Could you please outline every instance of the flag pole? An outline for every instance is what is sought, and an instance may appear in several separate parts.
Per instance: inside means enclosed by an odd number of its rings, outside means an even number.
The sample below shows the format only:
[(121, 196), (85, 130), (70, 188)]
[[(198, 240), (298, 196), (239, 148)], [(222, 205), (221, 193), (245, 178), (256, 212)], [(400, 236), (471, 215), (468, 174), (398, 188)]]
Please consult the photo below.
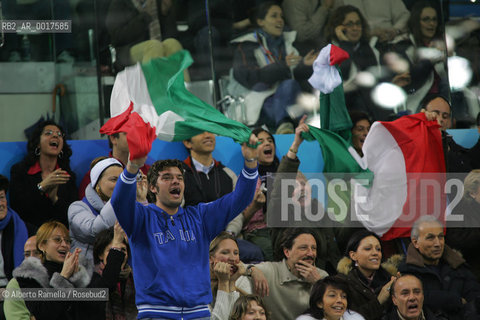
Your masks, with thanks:
[(213, 106), (217, 106), (216, 82), (215, 65), (215, 63), (213, 53), (213, 36), (211, 23), (209, 5), (209, 0), (205, 0), (206, 10), (206, 15), (208, 28), (210, 56), (210, 61), (211, 73), (213, 84), (212, 88), (213, 90)]

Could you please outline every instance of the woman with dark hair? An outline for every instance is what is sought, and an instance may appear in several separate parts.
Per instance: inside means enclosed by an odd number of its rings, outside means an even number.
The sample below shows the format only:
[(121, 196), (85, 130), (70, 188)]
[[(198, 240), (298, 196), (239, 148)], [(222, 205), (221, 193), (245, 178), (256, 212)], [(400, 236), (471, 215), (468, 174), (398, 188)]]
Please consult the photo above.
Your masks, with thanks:
[(125, 234), (117, 221), (113, 227), (109, 228), (102, 231), (97, 235), (93, 249), (93, 256), (95, 265), (95, 269), (90, 283), (87, 287), (94, 288), (108, 288), (109, 292), (108, 301), (98, 301), (86, 304), (82, 315), (82, 319), (94, 320), (117, 319), (134, 320), (137, 316), (137, 311), (135, 303), (135, 292), (132, 273), (127, 261), (130, 252)]
[(35, 128), (27, 143), (27, 154), (23, 160), (11, 167), (11, 189), (10, 198), (12, 207), (24, 221), (38, 227), (46, 221), (54, 219), (68, 226), (67, 213), (69, 205), (77, 199), (77, 191), (75, 181), (75, 175), (70, 167), (70, 157), (73, 152), (64, 139), (65, 134), (61, 126), (52, 121), (45, 121)]
[(239, 215), (235, 219), (231, 221), (226, 230), (231, 231), (237, 235), (243, 232), (244, 239), (253, 243), (261, 248), (266, 261), (273, 260), (273, 254), (272, 243), (269, 230), (266, 223), (266, 205), (267, 177), (269, 173), (275, 173), (279, 164), (279, 160), (276, 154), (276, 149), (275, 140), (272, 134), (263, 128), (256, 128), (251, 132), (257, 137), (260, 144), (258, 147), (258, 161), (259, 165), (258, 168), (259, 178), (257, 182), (257, 188), (252, 203)]
[(376, 118), (380, 115), (375, 114), (376, 110), (372, 109), (372, 103), (369, 97), (369, 90), (363, 90), (358, 87), (356, 79), (359, 72), (363, 71), (367, 71), (377, 76), (380, 72), (380, 54), (376, 47), (377, 41), (377, 37), (370, 37), (368, 23), (358, 8), (350, 5), (346, 5), (339, 7), (333, 11), (325, 27), (325, 38), (330, 42), (348, 52), (350, 58), (341, 63), (340, 68), (342, 74), (345, 93), (346, 105), (349, 110), (361, 110), (370, 114)]
[(390, 287), (395, 278), (397, 271), (394, 263), (387, 263), (381, 264), (382, 258), (382, 251), (380, 239), (376, 234), (366, 230), (360, 230), (352, 235), (347, 245), (345, 256), (338, 264), (337, 269), (339, 276), (348, 282), (351, 302), (350, 308), (359, 313), (367, 319), (372, 320), (381, 319), (390, 301)]
[(103, 230), (107, 229), (114, 226), (116, 219), (113, 209), (108, 202), (112, 194), (117, 181), (123, 169), (122, 165), (116, 158), (98, 157), (92, 161), (90, 174), (91, 180), (85, 191), (85, 196), (82, 200), (73, 202), (68, 209), (68, 218), (70, 226), (70, 234), (73, 241), (72, 248), (82, 248), (81, 256), (86, 258), (86, 263), (92, 267), (94, 263), (93, 254), (93, 247), (97, 234)]
[(211, 319), (216, 320), (224, 320), (229, 316), (233, 305), (240, 295), (245, 295), (252, 292), (251, 284), (249, 279), (245, 277), (247, 271), (245, 266), (240, 260), (239, 249), (236, 238), (228, 232), (221, 232), (210, 244), (209, 250), (210, 270), (211, 284), (213, 296), (213, 300), (211, 304)]
[(262, 298), (256, 295), (250, 294), (248, 295), (239, 297), (232, 308), (232, 312), (227, 320), (271, 320), (270, 314), (267, 309), (265, 304)]
[(256, 29), (252, 32), (231, 41), (237, 47), (234, 54), (233, 76), (231, 78), (230, 90), (232, 94), (244, 97), (247, 109), (247, 125), (266, 125), (271, 129), (279, 131), (288, 127), (289, 133), (293, 132), (293, 124), (287, 112), (287, 107), (296, 103), (296, 99), (301, 90), (298, 80), (305, 80), (309, 78), (313, 71), (311, 67), (317, 55), (312, 51), (301, 57), (293, 45), (296, 35), (295, 31), (284, 31), (285, 24), (282, 9), (276, 2), (270, 1), (260, 4), (257, 8), (253, 23)]
[[(398, 54), (408, 62), (409, 68), (402, 73), (396, 75), (392, 82), (400, 86), (408, 93), (407, 100), (407, 108), (415, 113), (423, 98), (429, 94), (436, 93), (445, 93), (448, 89), (448, 87), (443, 79), (445, 73), (443, 52), (445, 51), (445, 44), (443, 38), (442, 25), (440, 22), (441, 18), (437, 9), (430, 1), (419, 1), (412, 7), (410, 17), (407, 24), (409, 33), (398, 37), (393, 41), (390, 50)], [(424, 55), (419, 54), (418, 48), (436, 48), (438, 52), (435, 58), (430, 58)]]
[(335, 276), (329, 276), (316, 282), (313, 287), (310, 295), (309, 308), (303, 315), (299, 316), (296, 320), (319, 320), (323, 319), (330, 320), (365, 320), (365, 318), (356, 312), (349, 310), (348, 307), (350, 303), (348, 284), (342, 278)]

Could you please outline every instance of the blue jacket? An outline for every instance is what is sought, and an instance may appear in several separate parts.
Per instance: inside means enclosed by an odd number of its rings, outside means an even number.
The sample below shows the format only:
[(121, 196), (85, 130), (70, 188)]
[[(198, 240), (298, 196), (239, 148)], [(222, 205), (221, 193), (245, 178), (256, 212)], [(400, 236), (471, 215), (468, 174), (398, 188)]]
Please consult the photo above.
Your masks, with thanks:
[(150, 318), (189, 319), (210, 316), (208, 305), (212, 299), (209, 269), (209, 244), (220, 231), (252, 201), (258, 175), (257, 170), (244, 168), (237, 182), (235, 191), (224, 196), (215, 201), (179, 209), (175, 215), (170, 216), (154, 204), (144, 206), (136, 202), (136, 177), (125, 170), (118, 181), (111, 199), (111, 203), (120, 224), (128, 236), (131, 248), (133, 273), (136, 291), (136, 302), (140, 318)]

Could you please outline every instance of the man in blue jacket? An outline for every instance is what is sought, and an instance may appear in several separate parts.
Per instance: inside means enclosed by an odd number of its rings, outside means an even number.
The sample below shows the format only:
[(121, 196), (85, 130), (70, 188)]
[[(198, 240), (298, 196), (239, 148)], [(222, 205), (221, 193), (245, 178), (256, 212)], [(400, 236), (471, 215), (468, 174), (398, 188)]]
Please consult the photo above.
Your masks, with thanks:
[[(136, 301), (139, 319), (150, 318), (173, 319), (209, 319), (210, 314), (208, 306), (212, 299), (209, 268), (209, 244), (218, 233), (252, 201), (258, 176), (257, 167), (258, 151), (244, 144), (242, 150), (245, 164), (234, 191), (212, 202), (199, 204), (195, 206), (180, 207), (185, 189), (182, 163), (177, 160), (161, 160), (153, 164), (148, 174), (149, 190), (155, 195), (155, 204), (144, 206), (136, 202), (136, 175), (139, 168), (143, 166), (146, 158), (134, 159), (128, 162), (127, 166), (116, 185), (111, 202), (118, 220), (130, 240), (133, 272), (136, 291)], [(252, 135), (248, 144), (256, 146), (256, 138)]]

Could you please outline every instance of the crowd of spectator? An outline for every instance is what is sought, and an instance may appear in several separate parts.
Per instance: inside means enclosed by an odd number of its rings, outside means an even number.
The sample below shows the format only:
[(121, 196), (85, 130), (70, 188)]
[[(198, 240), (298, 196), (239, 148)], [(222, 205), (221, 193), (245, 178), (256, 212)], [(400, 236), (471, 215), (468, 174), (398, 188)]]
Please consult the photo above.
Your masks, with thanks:
[[(386, 120), (392, 116), (370, 98), (371, 87), (363, 85), (358, 75), (367, 71), (380, 81), (390, 81), (406, 90), (408, 111), (426, 113), (427, 119), (439, 121), (447, 172), (467, 173), (463, 198), (452, 214), (464, 214), (475, 226), (480, 203), (480, 188), (478, 144), (469, 150), (457, 145), (446, 130), (455, 126), (454, 109), (450, 102), (443, 57), (422, 55), (419, 49), (445, 50), (444, 35), (439, 6), (435, 2), (419, 1), (408, 9), (402, 1), (254, 1), (238, 4), (234, 1), (213, 1), (211, 11), (215, 44), (230, 48), (230, 94), (244, 96), (254, 128), (249, 143), (242, 146), (244, 168), (239, 176), (214, 158), (215, 136), (207, 131), (182, 142), (189, 153), (188, 159), (169, 159), (146, 165), (146, 158), (130, 159), (125, 132), (109, 135), (110, 155), (94, 159), (78, 190), (75, 174), (70, 167), (71, 150), (62, 127), (53, 121), (41, 122), (29, 137), (26, 158), (11, 167), (11, 181), (0, 175), (0, 287), (12, 290), (35, 288), (109, 288), (108, 301), (51, 301), (6, 299), (0, 311), (0, 319), (227, 319), (369, 319), (477, 319), (480, 314), (480, 270), (476, 249), (479, 228), (444, 228), (443, 222), (426, 215), (414, 222), (405, 250), (385, 254), (382, 239), (371, 231), (337, 227), (331, 228), (270, 228), (267, 224), (267, 209), (275, 211), (281, 200), (279, 179), (267, 186), (267, 177), (274, 173), (294, 173), (296, 186), (290, 190), (302, 212), (324, 210), (299, 168), (298, 150), (308, 129), (304, 117), (292, 116), (289, 111), (301, 92), (311, 90), (307, 82), (320, 47), (331, 42), (349, 53), (350, 58), (339, 67), (344, 79), (345, 100), (352, 122), (350, 145), (363, 158), (362, 146), (374, 120)], [(168, 0), (112, 0), (105, 14), (104, 26), (117, 53), (116, 70), (157, 57), (168, 56), (186, 46), (201, 60), (208, 56), (208, 35), (199, 1), (184, 1), (192, 34), (190, 41), (176, 30), (176, 16), (181, 4)], [(293, 143), (280, 161), (277, 155), (274, 133), (295, 133)], [(191, 69), (183, 75), (190, 81)], [(271, 188), (270, 199), (265, 193)]]

